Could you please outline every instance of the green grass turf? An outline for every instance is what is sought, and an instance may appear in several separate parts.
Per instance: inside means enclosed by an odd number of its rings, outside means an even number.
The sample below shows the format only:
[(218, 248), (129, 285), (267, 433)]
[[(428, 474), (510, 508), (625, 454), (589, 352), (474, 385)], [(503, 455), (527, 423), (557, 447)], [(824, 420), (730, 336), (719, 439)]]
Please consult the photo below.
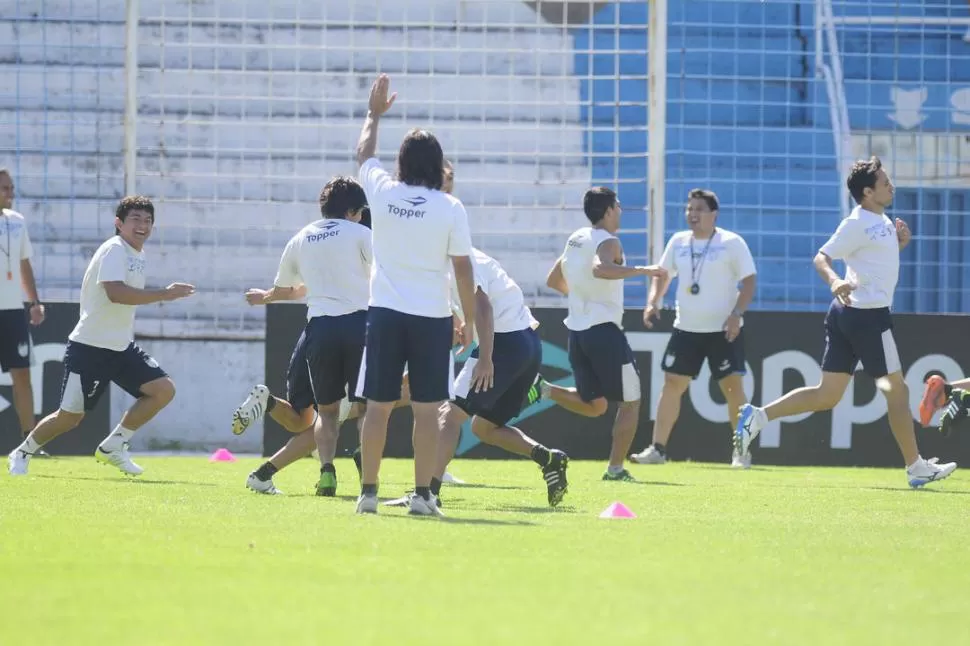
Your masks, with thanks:
[[(736, 473), (721, 465), (689, 464), (631, 467), (640, 484), (600, 482), (603, 463), (572, 462), (570, 491), (560, 509), (549, 512), (539, 471), (528, 461), (455, 461), (452, 471), (473, 485), (442, 490), (448, 521), (407, 517), (402, 509), (383, 507), (375, 518), (353, 515), (357, 476), (349, 459), (336, 464), (342, 481), (337, 500), (313, 497), (316, 463), (305, 459), (275, 478), (286, 497), (259, 496), (243, 488), (256, 460), (211, 465), (203, 458), (144, 458), (145, 476), (133, 481), (91, 459), (34, 459), (26, 479), (0, 475), (0, 618), (5, 644), (521, 644), (913, 644), (948, 633), (947, 644), (965, 640), (970, 572), (966, 555), (968, 481), (960, 472), (931, 490), (909, 491), (903, 470), (760, 468)], [(384, 467), (383, 498), (402, 495), (411, 477), (410, 461), (388, 460)], [(625, 502), (640, 516), (632, 520), (600, 520), (597, 514), (615, 499)]]

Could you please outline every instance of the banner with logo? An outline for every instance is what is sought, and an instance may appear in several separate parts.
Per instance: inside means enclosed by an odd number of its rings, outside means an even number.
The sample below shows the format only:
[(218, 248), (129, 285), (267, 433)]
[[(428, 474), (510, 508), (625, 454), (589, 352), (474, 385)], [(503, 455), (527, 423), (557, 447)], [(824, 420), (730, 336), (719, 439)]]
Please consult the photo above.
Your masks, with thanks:
[[(816, 465), (900, 466), (902, 461), (889, 429), (884, 399), (868, 376), (859, 371), (836, 409), (774, 422), (763, 431), (754, 452), (756, 464)], [(746, 393), (756, 403), (769, 402), (795, 387), (817, 384), (821, 374), (819, 364), (824, 346), (823, 313), (751, 312), (745, 319), (746, 355), (749, 372), (744, 379)], [(911, 409), (915, 415), (926, 373), (938, 370), (950, 381), (970, 374), (970, 343), (966, 343), (970, 316), (900, 315), (894, 317), (896, 339), (909, 391)], [(667, 446), (672, 459), (727, 463), (731, 455), (731, 434), (724, 400), (706, 365), (683, 398), (681, 415)], [(606, 459), (609, 449), (614, 406), (601, 418), (578, 417), (543, 400), (525, 409), (515, 424), (546, 446), (560, 448), (576, 459)], [(643, 396), (639, 426), (633, 449), (638, 451), (650, 443), (657, 401), (662, 388), (664, 351), (672, 329), (673, 312), (666, 312), (652, 331), (643, 329), (640, 310), (628, 310), (624, 322), (627, 337), (635, 353), (641, 375)], [(305, 306), (274, 303), (267, 312), (266, 379), (275, 394), (284, 394), (286, 364), (305, 321)], [(560, 309), (534, 309), (543, 341), (543, 373), (549, 381), (566, 386), (574, 385), (567, 357), (567, 332), (562, 323), (566, 311)], [(917, 437), (924, 457), (938, 456), (945, 460), (970, 460), (970, 423), (945, 440), (936, 430), (917, 427)], [(407, 408), (394, 412), (388, 437), (387, 456), (411, 455), (411, 416)], [(466, 457), (507, 458), (506, 452), (479, 443), (465, 427), (458, 453)], [(263, 451), (269, 455), (285, 442), (289, 434), (267, 420)], [(358, 444), (354, 426), (348, 423), (341, 431), (340, 450), (350, 451)]]
[[(69, 334), (76, 324), (79, 316), (79, 305), (75, 303), (46, 303), (46, 320), (41, 326), (31, 328), (33, 364), (31, 371), (34, 400), (34, 412), (38, 421), (59, 407), (61, 386), (63, 377), (63, 356)], [(96, 408), (88, 413), (78, 427), (54, 440), (47, 447), (52, 455), (92, 455), (97, 445), (109, 431), (110, 403), (110, 389), (105, 392)], [(0, 373), (0, 444), (4, 453), (8, 452), (21, 442), (19, 422), (13, 405), (12, 383), (9, 374)]]

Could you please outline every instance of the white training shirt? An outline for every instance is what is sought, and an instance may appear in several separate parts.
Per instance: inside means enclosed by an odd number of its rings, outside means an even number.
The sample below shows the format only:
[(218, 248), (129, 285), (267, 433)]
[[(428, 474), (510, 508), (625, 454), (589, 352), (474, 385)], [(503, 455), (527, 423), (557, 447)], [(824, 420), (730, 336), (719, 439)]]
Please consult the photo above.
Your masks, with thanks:
[(22, 291), (22, 282), (21, 261), (32, 257), (32, 247), (24, 217), (20, 213), (7, 209), (3, 209), (0, 215), (0, 310), (22, 310), (24, 306), (24, 295)]
[[(472, 258), (475, 290), (480, 289), (489, 299), (493, 312), (494, 333), (505, 333), (518, 331), (534, 327), (538, 325), (525, 303), (523, 294), (520, 288), (508, 275), (498, 261), (476, 248), (472, 248)], [(452, 277), (451, 286), (453, 303), (457, 314), (464, 321), (456, 280)], [(476, 325), (475, 331), (477, 340), (478, 329)]]
[(849, 296), (851, 307), (862, 309), (891, 307), (899, 273), (899, 243), (895, 226), (891, 218), (857, 207), (840, 224), (830, 239), (819, 250), (833, 259), (844, 260), (847, 268), (845, 280), (857, 287)]
[(584, 227), (574, 232), (567, 241), (562, 257), (562, 271), (568, 286), (568, 314), (564, 322), (567, 328), (573, 331), (581, 331), (603, 323), (612, 322), (622, 329), (623, 305), (623, 280), (610, 280), (593, 277), (593, 265), (597, 250), (602, 243), (616, 237), (603, 229)]
[(308, 319), (320, 316), (339, 316), (367, 309), (372, 258), (371, 231), (363, 225), (344, 219), (331, 218), (315, 221), (304, 228), (291, 239), (284, 249), (274, 284), (280, 287), (297, 287), (305, 284), (307, 292)]
[(723, 331), (726, 320), (734, 310), (739, 293), (738, 282), (756, 273), (754, 261), (747, 245), (742, 237), (728, 230), (717, 228), (711, 239), (693, 239), (694, 268), (693, 277), (700, 289), (697, 295), (689, 293), (692, 284), (691, 231), (676, 232), (667, 244), (659, 264), (668, 271), (671, 279), (676, 276), (680, 277), (676, 294), (676, 313), (674, 327), (685, 332), (706, 333)]
[(451, 256), (470, 256), (472, 247), (466, 211), (459, 199), (441, 191), (405, 185), (391, 177), (376, 158), (370, 158), (361, 166), (359, 177), (367, 195), (372, 217), (374, 262), (371, 276), (369, 304), (413, 315), (438, 318), (451, 317), (450, 298)]
[(104, 242), (95, 253), (87, 268), (83, 278), (80, 301), (80, 319), (69, 337), (71, 341), (115, 351), (124, 351), (132, 341), (136, 306), (113, 303), (108, 299), (102, 282), (122, 282), (131, 287), (141, 289), (145, 288), (145, 255), (143, 251), (137, 251), (117, 235)]

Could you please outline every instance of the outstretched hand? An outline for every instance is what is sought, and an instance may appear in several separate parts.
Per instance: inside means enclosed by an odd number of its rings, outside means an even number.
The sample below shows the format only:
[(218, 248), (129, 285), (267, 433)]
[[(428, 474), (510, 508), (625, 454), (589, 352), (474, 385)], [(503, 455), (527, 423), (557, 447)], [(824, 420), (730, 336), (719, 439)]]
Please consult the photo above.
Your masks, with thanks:
[(371, 114), (379, 117), (388, 111), (393, 104), (397, 96), (396, 92), (388, 95), (390, 82), (389, 77), (385, 74), (381, 74), (375, 81), (372, 86), (370, 93), (368, 106)]

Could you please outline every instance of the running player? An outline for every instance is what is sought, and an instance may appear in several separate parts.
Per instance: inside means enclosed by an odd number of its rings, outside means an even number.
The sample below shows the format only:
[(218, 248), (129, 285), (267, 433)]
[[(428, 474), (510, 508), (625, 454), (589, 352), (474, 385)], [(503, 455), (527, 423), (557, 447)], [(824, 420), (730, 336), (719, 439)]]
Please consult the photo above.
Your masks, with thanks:
[[(736, 430), (736, 446), (743, 455), (760, 432), (771, 420), (834, 408), (842, 398), (859, 362), (886, 397), (890, 427), (905, 462), (908, 482), (913, 489), (947, 477), (957, 468), (956, 463), (937, 464), (935, 460), (926, 460), (919, 454), (909, 402), (909, 395), (893, 334), (893, 324), (890, 310), (898, 278), (901, 252), (911, 240), (911, 233), (905, 222), (888, 218), (884, 212), (893, 201), (894, 187), (878, 157), (854, 163), (847, 180), (847, 189), (858, 204), (814, 258), (815, 268), (829, 286), (834, 297), (825, 320), (826, 345), (822, 360), (822, 380), (817, 386), (796, 389), (763, 407), (743, 405)], [(846, 263), (846, 278), (840, 277), (832, 267), (832, 261), (840, 259)]]
[(591, 225), (579, 229), (569, 237), (563, 253), (551, 270), (547, 279), (547, 286), (568, 296), (568, 315), (564, 322), (569, 331), (569, 360), (576, 382), (576, 388), (564, 388), (542, 380), (532, 394), (538, 393), (570, 411), (588, 417), (599, 417), (606, 413), (609, 401), (618, 403), (608, 467), (602, 479), (614, 481), (634, 481), (633, 477), (623, 466), (636, 432), (640, 407), (640, 378), (634, 356), (622, 328), (623, 306), (623, 280), (641, 276), (666, 277), (666, 271), (658, 266), (626, 266), (622, 246), (616, 234), (619, 229), (622, 210), (616, 193), (607, 187), (590, 188), (584, 195), (584, 211)]
[(145, 196), (129, 196), (121, 200), (116, 209), (116, 235), (101, 245), (89, 263), (82, 282), (79, 321), (69, 337), (64, 356), (64, 373), (59, 410), (45, 417), (8, 457), (9, 472), (13, 475), (26, 475), (30, 458), (45, 444), (78, 425), (87, 411), (92, 410), (112, 381), (137, 399), (116, 427), (98, 446), (94, 456), (100, 461), (112, 465), (129, 475), (140, 475), (144, 470), (131, 460), (128, 446), (133, 434), (173, 400), (176, 391), (173, 382), (155, 360), (133, 342), (135, 306), (174, 300), (192, 295), (196, 289), (190, 284), (174, 283), (161, 290), (145, 289), (145, 254), (142, 248), (152, 233), (155, 217), (154, 204)]

